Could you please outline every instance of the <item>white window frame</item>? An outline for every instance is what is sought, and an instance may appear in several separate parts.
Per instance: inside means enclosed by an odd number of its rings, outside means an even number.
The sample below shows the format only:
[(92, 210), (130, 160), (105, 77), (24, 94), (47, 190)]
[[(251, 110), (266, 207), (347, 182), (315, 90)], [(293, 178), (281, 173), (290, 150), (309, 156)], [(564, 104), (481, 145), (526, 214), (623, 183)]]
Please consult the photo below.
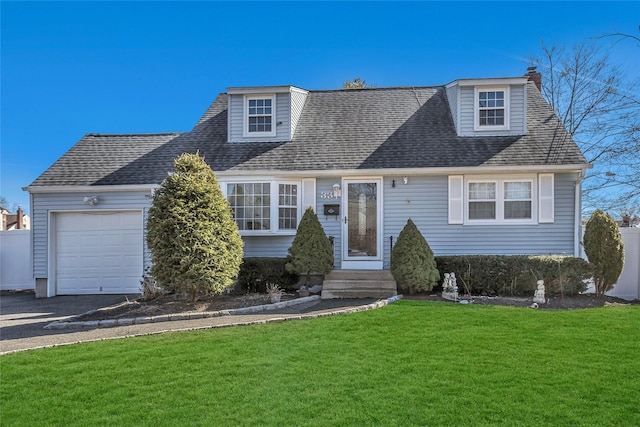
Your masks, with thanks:
[[(512, 176), (491, 177), (481, 176), (465, 176), (464, 183), (464, 224), (469, 225), (510, 224), (537, 224), (538, 220), (537, 216), (538, 210), (537, 179), (536, 175), (517, 175)], [(505, 219), (504, 214), (505, 193), (504, 186), (505, 182), (529, 182), (531, 186), (531, 218), (521, 219)], [(472, 201), (469, 199), (470, 183), (485, 183), (492, 182), (496, 185), (496, 219), (469, 219), (469, 203)]]
[[(228, 200), (228, 185), (245, 184), (270, 184), (270, 218), (270, 228), (258, 230), (239, 230), (241, 236), (278, 235), (295, 235), (302, 216), (302, 182), (294, 180), (266, 179), (261, 178), (253, 179), (238, 179), (220, 180), (220, 184), (225, 198)], [(296, 229), (280, 229), (279, 226), (279, 184), (297, 185), (296, 215)], [(286, 207), (290, 207), (288, 204)]]
[[(465, 204), (466, 208), (466, 215), (467, 219), (471, 222), (488, 221), (492, 222), (497, 220), (498, 218), (499, 190), (498, 189), (499, 184), (496, 180), (486, 179), (477, 179), (473, 180), (469, 180), (466, 184), (466, 200)], [(493, 202), (495, 205), (495, 218), (470, 219), (469, 215), (471, 210), (470, 204), (475, 202), (481, 203), (486, 202)], [(494, 199), (471, 199), (470, 196), (471, 184), (488, 184), (494, 184), (495, 190), (495, 195)]]
[[(276, 96), (273, 94), (257, 94), (255, 95), (245, 95), (244, 98), (243, 130), (243, 136), (248, 138), (257, 137), (271, 137), (276, 136)], [(271, 100), (271, 132), (249, 132), (249, 102), (252, 100)], [(252, 115), (251, 117), (265, 116), (267, 115)]]
[[(529, 180), (504, 180), (501, 185), (502, 185), (503, 197), (502, 203), (503, 211), (503, 216), (506, 221), (512, 221), (516, 219), (525, 220), (529, 220), (534, 217), (535, 213), (533, 210), (533, 189), (534, 183)], [(505, 206), (507, 202), (530, 202), (530, 218), (506, 218), (506, 211)], [(528, 199), (520, 198), (506, 199), (506, 187), (508, 183), (529, 183), (530, 194)]]
[[(476, 86), (474, 89), (474, 131), (487, 131), (510, 130), (510, 86)], [(504, 125), (480, 125), (480, 110), (493, 110), (499, 108), (480, 108), (479, 103), (480, 92), (500, 92), (498, 91), (504, 92)]]
[[(276, 208), (275, 209), (277, 224), (275, 224), (277, 231), (282, 232), (290, 232), (295, 233), (299, 224), (301, 216), (301, 206), (302, 186), (301, 182), (285, 181), (275, 181), (272, 185), (276, 185), (278, 187), (276, 190), (277, 199), (275, 200), (276, 204)], [(296, 194), (296, 205), (280, 205), (280, 193), (279, 189), (280, 185), (294, 185), (297, 187)], [(290, 229), (288, 228), (280, 229), (280, 208), (296, 208), (296, 224), (294, 228)]]

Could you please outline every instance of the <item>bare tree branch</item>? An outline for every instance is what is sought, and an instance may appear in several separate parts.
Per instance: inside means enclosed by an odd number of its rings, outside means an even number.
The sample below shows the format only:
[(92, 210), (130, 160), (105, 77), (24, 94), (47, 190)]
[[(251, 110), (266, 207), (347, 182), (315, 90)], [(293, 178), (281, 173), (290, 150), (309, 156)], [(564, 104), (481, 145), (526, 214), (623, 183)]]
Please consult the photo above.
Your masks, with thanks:
[[(584, 194), (583, 204), (586, 212), (599, 208), (605, 210), (623, 207), (629, 208), (640, 207), (640, 83), (626, 81), (623, 72), (609, 60), (608, 53), (594, 43), (577, 45), (568, 50), (556, 46), (548, 47), (543, 43), (541, 56), (532, 60), (544, 74), (542, 94), (550, 104), (573, 139), (578, 144), (586, 158), (594, 167), (588, 172), (583, 184)], [(567, 141), (554, 141), (554, 146), (560, 146)], [(639, 39), (630, 35), (622, 35), (634, 39)], [(605, 35), (598, 38), (609, 37)]]

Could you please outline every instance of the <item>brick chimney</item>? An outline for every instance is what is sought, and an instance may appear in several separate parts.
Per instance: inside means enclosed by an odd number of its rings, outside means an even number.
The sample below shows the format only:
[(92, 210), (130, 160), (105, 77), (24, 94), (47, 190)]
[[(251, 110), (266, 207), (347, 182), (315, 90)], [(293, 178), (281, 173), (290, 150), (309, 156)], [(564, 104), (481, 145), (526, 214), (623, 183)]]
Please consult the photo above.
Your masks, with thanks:
[(24, 215), (22, 210), (19, 206), (16, 213), (16, 221), (17, 219), (16, 229), (23, 229), (24, 226), (23, 221), (23, 215)]
[(537, 67), (535, 66), (530, 66), (527, 68), (527, 72), (524, 77), (528, 77), (528, 80), (533, 81), (536, 86), (539, 90), (541, 90), (542, 82), (542, 78), (541, 74), (537, 71)]

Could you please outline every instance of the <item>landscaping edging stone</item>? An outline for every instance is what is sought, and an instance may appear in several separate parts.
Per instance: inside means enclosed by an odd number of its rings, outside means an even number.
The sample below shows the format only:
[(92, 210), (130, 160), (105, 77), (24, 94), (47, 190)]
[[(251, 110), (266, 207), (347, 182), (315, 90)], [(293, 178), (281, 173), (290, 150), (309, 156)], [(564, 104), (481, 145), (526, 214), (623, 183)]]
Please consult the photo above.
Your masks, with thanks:
[[(193, 320), (214, 317), (255, 314), (266, 312), (319, 300), (321, 296), (315, 295), (282, 302), (279, 303), (207, 312), (179, 313), (154, 316), (93, 321), (75, 321), (80, 315), (73, 316), (67, 320), (56, 321), (45, 326), (46, 329), (93, 328), (107, 328), (119, 326), (129, 326), (138, 324), (155, 323), (184, 320)], [(260, 324), (292, 320), (297, 320), (317, 318), (366, 311), (382, 307), (401, 299), (403, 295), (398, 295), (387, 299), (364, 305), (334, 310), (328, 312), (274, 317), (267, 319), (246, 322), (232, 322), (210, 326), (214, 328)], [(87, 312), (92, 313), (99, 310)]]
[(171, 321), (193, 320), (212, 317), (252, 314), (280, 309), (290, 306), (311, 302), (320, 299), (320, 295), (315, 295), (272, 304), (267, 304), (241, 308), (202, 312), (191, 312), (167, 314), (154, 316), (116, 319), (110, 319), (94, 321), (76, 321), (76, 319), (82, 316), (99, 312), (100, 310), (94, 310), (78, 315), (76, 315), (66, 320), (55, 321), (43, 327), (47, 329), (89, 328), (106, 328), (120, 326), (129, 326), (137, 324), (156, 323)]

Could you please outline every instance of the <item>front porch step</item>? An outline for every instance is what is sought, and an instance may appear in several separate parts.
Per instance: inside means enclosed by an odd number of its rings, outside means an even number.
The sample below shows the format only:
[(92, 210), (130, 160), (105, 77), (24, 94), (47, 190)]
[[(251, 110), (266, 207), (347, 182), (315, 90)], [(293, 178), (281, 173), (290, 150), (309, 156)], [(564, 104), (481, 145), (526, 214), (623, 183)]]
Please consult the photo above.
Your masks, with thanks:
[(397, 285), (390, 272), (383, 270), (334, 270), (324, 277), (321, 299), (352, 298), (388, 298), (397, 295)]

